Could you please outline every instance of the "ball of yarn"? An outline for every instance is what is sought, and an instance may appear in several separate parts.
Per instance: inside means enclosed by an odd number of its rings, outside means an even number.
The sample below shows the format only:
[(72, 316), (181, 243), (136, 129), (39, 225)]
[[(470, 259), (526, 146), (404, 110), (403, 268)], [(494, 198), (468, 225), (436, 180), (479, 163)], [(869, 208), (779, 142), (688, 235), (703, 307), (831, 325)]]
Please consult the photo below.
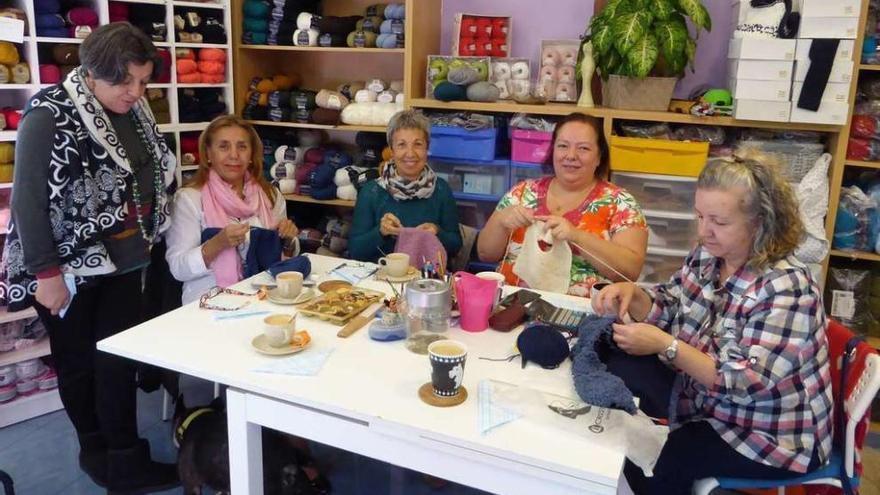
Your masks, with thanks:
[(376, 101), (380, 103), (393, 103), (397, 94), (394, 90), (385, 90), (378, 94)]
[(355, 102), (360, 103), (375, 102), (377, 98), (378, 94), (374, 91), (366, 89), (362, 89), (356, 92), (355, 98)]
[(227, 60), (226, 51), (222, 49), (214, 48), (201, 48), (198, 53), (198, 59), (205, 61), (212, 61), (221, 63), (225, 64)]
[(22, 115), (20, 110), (12, 109), (4, 110), (4, 114), (6, 119), (6, 128), (13, 130), (17, 129), (21, 119)]
[(176, 67), (177, 67), (177, 73), (179, 76), (181, 75), (197, 73), (199, 71), (199, 67), (197, 62), (193, 60), (187, 59), (178, 59)]
[(467, 86), (476, 82), (479, 80), (479, 73), (471, 67), (455, 67), (449, 69), (447, 77), (448, 82), (463, 86)]
[(347, 167), (337, 169), (334, 178), (334, 184), (338, 186), (347, 186), (352, 185)]
[(307, 150), (304, 157), (304, 162), (319, 163), (323, 162), (324, 158), (324, 150), (318, 147), (314, 147)]
[(314, 14), (307, 12), (300, 12), (296, 19), (296, 25), (298, 30), (308, 30), (313, 28), (313, 20), (316, 16)]
[(13, 65), (18, 64), (20, 60), (19, 53), (15, 45), (9, 42), (4, 41), (0, 41), (0, 64), (7, 65)]
[(318, 42), (319, 32), (314, 29), (297, 29), (294, 33), (293, 37), (293, 41), (295, 46), (317, 46)]
[(268, 3), (258, 0), (245, 0), (243, 7), (243, 11), (246, 16), (252, 18), (268, 18), (270, 11), (270, 7)]
[(383, 21), (382, 17), (376, 16), (369, 16), (364, 18), (357, 21), (356, 26), (356, 31), (372, 32), (376, 34), (380, 32), (381, 25)]
[(316, 108), (312, 114), (312, 121), (317, 124), (326, 125), (337, 125), (340, 120), (340, 110), (337, 110), (325, 108)]
[(97, 12), (93, 9), (89, 7), (74, 7), (67, 12), (66, 19), (71, 25), (78, 26), (88, 26), (97, 27), (99, 20)]
[(263, 78), (258, 81), (254, 86), (257, 91), (261, 93), (267, 93), (280, 89), (274, 84), (273, 79), (267, 78)]
[(197, 65), (198, 71), (204, 74), (219, 75), (225, 75), (225, 64), (219, 62), (207, 60), (200, 60)]
[(6, 84), (10, 82), (11, 77), (11, 73), (9, 69), (6, 65), (0, 65), (0, 84)]
[(463, 101), (467, 99), (466, 88), (462, 86), (447, 81), (443, 81), (434, 87), (434, 98), (441, 101)]
[(14, 145), (8, 142), (2, 142), (0, 145), (0, 163), (14, 163)]
[(500, 92), (496, 86), (491, 83), (484, 81), (480, 81), (467, 87), (466, 91), (467, 99), (471, 101), (480, 102), (494, 102), (498, 100), (500, 96)]
[(277, 74), (272, 77), (272, 82), (278, 90), (287, 91), (298, 85), (300, 80), (297, 74), (294, 73), (289, 75), (281, 74)]
[(352, 82), (348, 83), (344, 83), (337, 86), (336, 90), (345, 96), (351, 101), (354, 101), (354, 98), (358, 91), (365, 88), (365, 83), (361, 82)]
[(349, 104), (349, 100), (339, 92), (324, 89), (319, 91), (315, 98), (316, 103), (319, 107), (329, 109), (340, 110)]
[(526, 328), (517, 338), (517, 347), (522, 357), (522, 366), (525, 367), (526, 363), (530, 361), (548, 369), (556, 368), (568, 357), (570, 350), (565, 337), (558, 331), (549, 325), (539, 324), (533, 324)]
[(57, 84), (60, 80), (60, 71), (57, 65), (51, 64), (41, 64), (39, 67), (39, 72), (40, 82), (44, 84)]
[(368, 80), (366, 84), (366, 88), (378, 94), (386, 89), (388, 85), (384, 80), (377, 78)]
[(376, 47), (386, 49), (392, 49), (397, 48), (398, 42), (398, 34), (384, 33), (377, 36), (376, 41)]
[(357, 191), (354, 185), (348, 185), (346, 186), (341, 186), (337, 187), (337, 196), (339, 199), (346, 200), (355, 201), (357, 198)]
[(377, 34), (371, 31), (366, 31), (360, 30), (351, 32), (347, 37), (347, 46), (354, 48), (375, 47), (376, 46)]
[(294, 194), (297, 189), (297, 181), (294, 179), (288, 178), (286, 179), (282, 179), (278, 181), (278, 187), (282, 194)]

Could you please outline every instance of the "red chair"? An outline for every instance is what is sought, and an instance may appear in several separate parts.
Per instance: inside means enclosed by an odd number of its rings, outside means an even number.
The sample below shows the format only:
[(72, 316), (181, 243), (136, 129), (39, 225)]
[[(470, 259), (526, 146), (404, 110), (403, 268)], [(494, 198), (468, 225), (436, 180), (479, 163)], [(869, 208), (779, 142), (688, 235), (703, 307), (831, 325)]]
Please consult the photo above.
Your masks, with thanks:
[[(868, 429), (871, 404), (880, 387), (880, 356), (877, 351), (838, 322), (829, 319), (827, 334), (832, 382), (832, 394), (834, 402), (834, 421), (833, 442), (831, 458), (826, 465), (813, 472), (798, 477), (785, 480), (768, 480), (737, 478), (708, 478), (696, 481), (693, 491), (695, 495), (708, 495), (713, 489), (718, 487), (730, 490), (777, 488), (780, 495), (787, 486), (808, 485), (828, 485), (839, 488), (848, 495), (858, 487), (862, 470), (860, 454)], [(833, 493), (819, 487), (808, 487), (807, 493)], [(845, 377), (841, 377), (845, 364), (846, 370)]]

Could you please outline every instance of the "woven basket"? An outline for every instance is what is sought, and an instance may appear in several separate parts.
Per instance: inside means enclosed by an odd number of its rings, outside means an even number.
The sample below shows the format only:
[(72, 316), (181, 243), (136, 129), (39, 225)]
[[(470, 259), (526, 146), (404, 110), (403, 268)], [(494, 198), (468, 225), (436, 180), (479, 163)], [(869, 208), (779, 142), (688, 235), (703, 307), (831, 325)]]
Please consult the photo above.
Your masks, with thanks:
[(759, 152), (772, 156), (782, 165), (780, 173), (788, 182), (799, 183), (806, 173), (812, 169), (816, 161), (825, 151), (825, 145), (820, 143), (785, 141), (771, 141), (750, 140), (738, 142), (737, 147), (751, 147)]
[(649, 77), (642, 79), (612, 75), (602, 85), (603, 106), (611, 108), (656, 111), (667, 111), (678, 78)]

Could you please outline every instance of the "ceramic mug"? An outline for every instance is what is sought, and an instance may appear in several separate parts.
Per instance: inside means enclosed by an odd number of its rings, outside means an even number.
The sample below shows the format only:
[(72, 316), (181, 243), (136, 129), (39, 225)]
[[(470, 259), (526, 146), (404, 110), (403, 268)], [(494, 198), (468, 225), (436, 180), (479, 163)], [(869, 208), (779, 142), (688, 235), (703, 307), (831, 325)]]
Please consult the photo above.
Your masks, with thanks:
[(282, 347), (290, 344), (292, 338), (295, 332), (295, 325), (296, 315), (284, 314), (273, 314), (263, 318), (264, 327), (263, 332), (269, 345), (275, 347)]
[(303, 284), (303, 274), (295, 271), (289, 271), (280, 273), (275, 277), (279, 295), (284, 298), (289, 299), (294, 299), (300, 294)]
[(406, 253), (392, 253), (379, 259), (378, 263), (385, 268), (386, 271), (389, 276), (398, 277), (402, 277), (406, 275), (409, 269), (410, 263), (410, 256)]
[(612, 284), (609, 282), (599, 282), (592, 285), (590, 292), (590, 298), (592, 299), (596, 297), (600, 291), (606, 287)]
[(463, 380), (464, 367), (467, 356), (467, 349), (464, 344), (453, 340), (440, 340), (432, 343), (427, 347), (432, 370), (431, 375), (433, 394), (438, 397), (454, 397), (459, 393)]
[(499, 304), (501, 300), (502, 296), (502, 291), (505, 284), (506, 280), (504, 275), (500, 273), (489, 271), (484, 271), (476, 274), (477, 277), (486, 280), (492, 280), (497, 282), (498, 286), (497, 292), (495, 297), (493, 301), (493, 311)]

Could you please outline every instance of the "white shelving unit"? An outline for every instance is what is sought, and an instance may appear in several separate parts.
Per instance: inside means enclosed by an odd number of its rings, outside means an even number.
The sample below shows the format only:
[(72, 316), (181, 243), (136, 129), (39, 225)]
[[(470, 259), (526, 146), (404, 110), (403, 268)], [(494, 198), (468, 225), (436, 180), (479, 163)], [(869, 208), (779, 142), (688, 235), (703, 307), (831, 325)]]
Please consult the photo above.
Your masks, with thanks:
[[(179, 165), (181, 156), (179, 146), (181, 133), (203, 131), (208, 122), (185, 123), (181, 122), (178, 104), (178, 90), (188, 88), (221, 88), (229, 113), (234, 110), (232, 62), (232, 38), (230, 0), (209, 3), (162, 0), (115, 0), (133, 4), (128, 7), (133, 10), (139, 5), (159, 5), (165, 7), (166, 40), (153, 43), (158, 47), (169, 50), (171, 55), (171, 82), (148, 85), (166, 91), (170, 109), (171, 123), (160, 125), (160, 131), (173, 136)], [(0, 84), (0, 107), (22, 108), (30, 96), (51, 84), (44, 83), (39, 79), (40, 46), (51, 44), (81, 44), (83, 39), (43, 37), (37, 37), (33, 0), (14, 0), (10, 5), (24, 10), (27, 18), (25, 35), (22, 43), (17, 45), (20, 51), (21, 59), (29, 64), (31, 78), (28, 84)], [(207, 47), (225, 49), (227, 55), (226, 82), (222, 84), (178, 84), (176, 72), (176, 48), (202, 48)], [(175, 11), (194, 8), (206, 11), (222, 11), (222, 18), (227, 34), (227, 42), (223, 44), (210, 44), (176, 43), (173, 19)], [(0, 405), (0, 428), (62, 408), (57, 389), (18, 398)], [(0, 366), (50, 355), (48, 339), (33, 347), (0, 354)], [(7, 313), (5, 308), (0, 307), (0, 324), (36, 316), (36, 311), (30, 309), (14, 313)], [(98, 13), (100, 25), (109, 24), (109, 0), (90, 0), (90, 5)], [(15, 130), (0, 130), (0, 142), (15, 142), (17, 134)], [(0, 198), (9, 198), (12, 183), (0, 183)], [(6, 234), (6, 228), (4, 224), (0, 229), (0, 237)], [(177, 174), (180, 181), (182, 171), (178, 166)]]

